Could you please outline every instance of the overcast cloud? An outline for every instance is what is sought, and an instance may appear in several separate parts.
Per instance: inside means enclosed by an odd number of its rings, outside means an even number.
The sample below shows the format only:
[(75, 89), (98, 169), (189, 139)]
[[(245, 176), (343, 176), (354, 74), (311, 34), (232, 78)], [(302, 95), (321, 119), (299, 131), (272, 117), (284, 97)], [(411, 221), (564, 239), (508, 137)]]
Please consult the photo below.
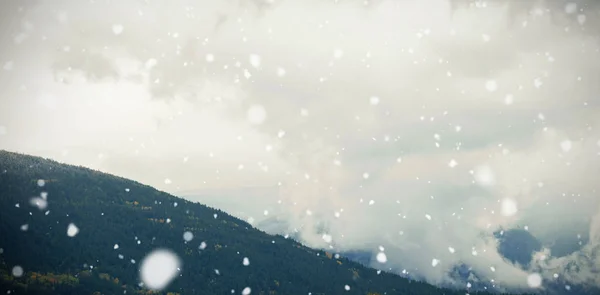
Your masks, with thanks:
[[(502, 288), (527, 286), (527, 274), (538, 271), (549, 282), (556, 274), (575, 283), (600, 284), (600, 213), (600, 198), (597, 191), (600, 168), (600, 68), (599, 33), (600, 5), (593, 1), (495, 1), (469, 6), (462, 0), (381, 1), (267, 0), (241, 1), (6, 1), (2, 3), (0, 47), (0, 148), (47, 157), (127, 177), (220, 208), (277, 232), (298, 230), (302, 241), (313, 247), (329, 247), (322, 234), (331, 234), (336, 251), (360, 250), (377, 251), (380, 245), (386, 248), (387, 264), (373, 263), (376, 268), (408, 271), (433, 283), (452, 282), (447, 272), (463, 262)], [(545, 249), (526, 270), (501, 258), (493, 232), (524, 227), (541, 240), (590, 236), (580, 250), (568, 256), (555, 257)], [(274, 227), (271, 217), (280, 220)]]

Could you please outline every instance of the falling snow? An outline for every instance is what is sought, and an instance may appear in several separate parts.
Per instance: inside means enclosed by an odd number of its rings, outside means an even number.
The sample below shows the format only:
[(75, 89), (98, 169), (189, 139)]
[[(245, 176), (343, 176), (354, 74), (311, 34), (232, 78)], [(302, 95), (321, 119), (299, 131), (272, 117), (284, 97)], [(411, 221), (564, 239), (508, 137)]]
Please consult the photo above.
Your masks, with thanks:
[(518, 211), (516, 202), (512, 199), (510, 199), (506, 198), (502, 200), (501, 209), (501, 213), (502, 215), (507, 217), (515, 215)]
[(276, 73), (278, 77), (284, 77), (286, 74), (286, 70), (284, 68), (280, 67), (278, 67)]
[(35, 197), (30, 200), (30, 205), (37, 207), (40, 210), (45, 210), (48, 204), (45, 198)]
[(192, 241), (194, 236), (192, 232), (188, 231), (185, 231), (183, 235), (183, 239), (187, 242), (188, 242)]
[[(122, 83), (135, 79), (151, 102), (150, 108), (123, 101), (113, 127), (121, 127), (125, 117), (135, 123), (135, 128), (119, 130), (113, 138), (130, 137), (119, 153), (140, 155), (140, 162), (162, 153), (175, 157), (178, 166), (197, 169), (201, 175), (188, 177), (167, 167), (146, 178), (161, 187), (161, 180), (172, 191), (233, 186), (278, 186), (279, 204), (276, 210), (272, 203), (258, 203), (236, 212), (257, 228), (288, 213), (294, 215), (278, 222), (298, 229), (285, 235), (337, 251), (347, 247), (384, 244), (393, 255), (389, 261), (381, 245), (375, 259), (399, 273), (398, 264), (427, 279), (429, 258), (436, 272), (466, 260), (485, 273), (494, 272), (492, 283), (499, 285), (510, 265), (483, 260), (497, 257), (495, 250), (482, 245), (479, 233), (511, 228), (530, 229), (522, 223), (537, 211), (584, 208), (598, 191), (589, 190), (591, 157), (600, 155), (597, 135), (598, 125), (581, 110), (581, 118), (564, 116), (565, 110), (576, 110), (567, 101), (594, 108), (593, 96), (583, 87), (595, 77), (589, 73), (599, 49), (585, 34), (591, 34), (596, 18), (590, 6), (571, 0), (549, 9), (539, 0), (508, 32), (500, 26), (471, 27), (451, 19), (452, 27), (412, 28), (408, 34), (392, 34), (366, 26), (350, 34), (339, 31), (345, 19), (336, 14), (320, 14), (306, 23), (333, 34), (324, 46), (303, 46), (290, 41), (283, 56), (277, 46), (261, 48), (276, 35), (301, 36), (299, 31), (279, 30), (276, 17), (264, 16), (257, 31), (250, 27), (249, 12), (239, 16), (236, 30), (225, 52), (218, 49), (223, 38), (193, 30), (194, 36), (174, 27), (160, 33), (145, 27), (152, 39), (135, 50), (124, 48), (146, 38), (129, 19), (107, 21), (92, 31), (81, 29), (80, 35), (95, 33), (99, 47), (93, 48), (75, 40), (43, 35), (43, 24), (28, 24), (26, 19), (10, 33), (15, 51), (32, 50), (46, 41), (60, 57), (52, 71), (77, 73), (83, 80), (98, 73), (84, 73), (90, 62), (83, 54), (99, 54)], [(22, 197), (12, 210), (24, 216), (10, 227), (24, 236), (55, 229), (73, 239), (81, 230), (74, 224), (84, 213), (65, 217), (60, 210), (47, 211), (61, 197), (53, 191), (53, 176), (41, 174), (28, 179), (36, 193)], [(19, 80), (36, 63), (14, 60), (20, 55), (8, 54), (2, 62), (11, 95), (20, 91), (38, 97), (41, 107), (55, 107), (49, 114), (61, 119), (60, 109), (71, 110), (70, 99), (58, 98), (62, 95)], [(170, 250), (155, 250), (142, 260), (138, 270), (146, 288), (162, 290), (181, 273), (181, 260)], [(185, 221), (196, 217), (188, 202), (163, 202), (176, 222), (166, 227), (180, 226), (174, 244), (198, 250), (193, 255), (210, 255), (206, 241), (199, 242), (202, 230)], [(107, 239), (101, 247), (130, 267), (136, 261), (118, 252), (163, 244), (159, 235), (150, 240), (134, 240)], [(104, 161), (118, 143), (102, 139), (91, 159)], [(135, 74), (122, 74), (121, 60), (107, 60), (123, 53), (134, 60)], [(540, 288), (551, 273), (530, 273), (525, 282), (532, 288)], [(65, 27), (80, 17), (56, 11), (52, 22)], [(27, 133), (10, 121), (9, 141), (15, 143)], [(249, 267), (251, 254), (239, 248), (233, 261)], [(465, 1), (480, 11), (492, 11), (491, 1)], [(557, 104), (563, 83), (574, 98)], [(228, 220), (206, 213), (210, 223), (231, 225)], [(191, 135), (173, 133), (189, 122), (192, 127)], [(530, 231), (551, 236), (539, 224), (532, 222)], [(585, 249), (586, 234), (570, 237)], [(55, 76), (63, 84), (79, 87), (82, 83)], [(80, 104), (95, 110), (99, 105), (91, 98)], [(135, 108), (150, 113), (149, 118), (132, 116)], [(350, 292), (351, 280), (333, 286)], [(443, 42), (450, 42), (474, 48), (462, 51)], [(102, 222), (109, 222), (112, 211), (103, 208)], [(358, 48), (351, 47), (355, 33), (363, 39)], [(13, 266), (12, 276), (22, 277), (23, 267)], [(409, 264), (414, 257), (426, 270), (418, 270)], [(76, 242), (96, 230), (87, 226)], [(587, 56), (587, 62), (567, 61), (578, 55)], [(157, 93), (174, 98), (169, 100), (151, 99)], [(554, 279), (569, 277), (555, 268)], [(137, 15), (155, 15), (142, 6)], [(157, 121), (156, 129), (136, 129)], [(171, 153), (165, 150), (170, 143), (180, 150)], [(384, 227), (363, 217), (386, 221)], [(220, 112), (216, 117), (207, 111), (214, 106)], [(211, 160), (202, 162), (199, 156), (209, 153)], [(217, 246), (225, 241), (209, 239), (208, 243)], [(521, 144), (519, 139), (531, 140), (532, 147)], [(0, 135), (7, 135), (8, 128), (0, 125)], [(214, 32), (236, 26), (233, 21)], [(171, 133), (175, 141), (157, 137)], [(79, 155), (66, 161), (87, 161)], [(393, 51), (393, 64), (384, 60)], [(254, 259), (252, 269), (265, 262)], [(555, 13), (568, 15), (556, 22)], [(412, 257), (403, 261), (400, 252), (404, 252)], [(162, 213), (159, 203), (150, 210)], [(556, 38), (540, 42), (557, 31)], [(217, 265), (207, 267), (220, 275)], [(132, 190), (129, 200), (142, 191)], [(371, 8), (373, 0), (361, 3)], [(200, 146), (186, 146), (197, 140)], [(240, 292), (249, 295), (250, 286)], [(543, 260), (545, 253), (533, 257)], [(396, 64), (408, 69), (392, 68)], [(206, 121), (193, 121), (198, 116)]]
[(560, 143), (560, 146), (563, 152), (565, 152), (565, 153), (570, 151), (572, 147), (572, 144), (570, 140), (565, 140)]
[(497, 82), (494, 80), (487, 80), (485, 84), (485, 89), (490, 92), (495, 92), (497, 90), (498, 86)]
[(494, 174), (492, 170), (489, 166), (485, 165), (481, 166), (480, 166), (475, 169), (475, 179), (478, 184), (482, 186), (490, 186), (495, 184), (495, 179)]
[(162, 290), (175, 278), (181, 265), (179, 257), (174, 253), (168, 250), (158, 249), (160, 250), (155, 250), (147, 255), (142, 261), (140, 265), (140, 277), (146, 287), (155, 290)]
[(263, 106), (259, 105), (253, 105), (248, 109), (247, 114), (247, 120), (252, 124), (257, 125), (262, 124), (266, 120), (267, 114), (266, 110)]
[(529, 287), (534, 288), (539, 288), (542, 284), (542, 278), (540, 274), (536, 273), (532, 273), (527, 276), (527, 283)]
[(261, 65), (261, 57), (259, 55), (255, 54), (251, 54), (249, 58), (249, 61), (251, 65), (255, 68), (259, 68)]
[(114, 24), (112, 27), (112, 31), (115, 35), (119, 35), (123, 32), (124, 28), (124, 26), (120, 24)]
[(378, 105), (380, 101), (379, 97), (375, 96), (371, 96), (369, 100), (370, 104), (376, 106), (374, 105)]
[(67, 235), (70, 237), (74, 237), (79, 233), (79, 229), (75, 224), (71, 223), (68, 226), (67, 231)]
[(12, 268), (12, 274), (13, 276), (18, 278), (24, 275), (24, 271), (22, 267), (17, 265)]
[(340, 49), (335, 49), (333, 55), (335, 59), (339, 59), (343, 57), (344, 52)]
[(452, 168), (456, 167), (458, 164), (453, 158), (448, 164), (449, 167)]
[(380, 263), (386, 263), (387, 261), (387, 257), (385, 253), (383, 252), (379, 252), (376, 256), (376, 260)]
[(514, 100), (514, 96), (511, 94), (507, 94), (504, 99), (505, 104), (508, 105), (509, 105), (513, 104)]

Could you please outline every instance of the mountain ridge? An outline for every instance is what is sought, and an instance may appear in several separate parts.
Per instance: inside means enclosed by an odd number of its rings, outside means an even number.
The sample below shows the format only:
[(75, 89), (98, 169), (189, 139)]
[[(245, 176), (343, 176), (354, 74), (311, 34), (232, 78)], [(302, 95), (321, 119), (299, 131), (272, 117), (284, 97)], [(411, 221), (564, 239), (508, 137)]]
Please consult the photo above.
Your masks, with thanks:
[[(442, 289), (422, 282), (412, 281), (397, 275), (369, 268), (333, 253), (309, 248), (297, 242), (279, 235), (270, 235), (253, 227), (249, 224), (222, 211), (167, 194), (144, 184), (79, 166), (66, 165), (53, 160), (0, 150), (0, 205), (3, 212), (0, 216), (0, 269), (0, 289), (17, 294), (164, 294), (205, 294), (239, 293), (245, 288), (251, 288), (253, 294), (465, 294), (465, 290)], [(164, 291), (156, 292), (140, 286), (138, 265), (149, 252), (161, 248), (170, 249), (183, 260), (181, 272)], [(80, 231), (73, 238), (67, 235), (68, 224), (75, 224)], [(25, 272), (20, 278), (13, 275), (10, 268), (19, 265)], [(194, 238), (188, 242), (182, 238), (185, 232), (193, 233)], [(47, 206), (31, 201), (39, 198), (47, 200)], [(241, 262), (246, 256), (251, 263), (246, 265)], [(475, 292), (469, 294), (489, 294), (493, 293)]]

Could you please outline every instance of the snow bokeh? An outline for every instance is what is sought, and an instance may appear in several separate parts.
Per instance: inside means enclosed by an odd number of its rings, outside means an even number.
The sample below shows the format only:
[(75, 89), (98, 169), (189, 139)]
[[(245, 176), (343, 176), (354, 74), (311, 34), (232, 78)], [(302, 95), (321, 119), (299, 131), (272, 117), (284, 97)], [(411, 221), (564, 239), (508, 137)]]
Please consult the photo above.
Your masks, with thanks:
[(24, 271), (22, 267), (17, 265), (13, 267), (11, 272), (14, 277), (18, 278), (24, 275)]
[(161, 290), (168, 286), (168, 285), (178, 274), (181, 264), (179, 257), (176, 254), (169, 250), (159, 249), (151, 252), (144, 258), (140, 264), (140, 278), (146, 287), (153, 290)]
[(507, 217), (515, 215), (518, 211), (518, 209), (517, 205), (515, 201), (511, 199), (506, 198), (502, 200), (501, 209), (501, 211), (502, 215), (507, 216)]
[(527, 284), (532, 288), (539, 288), (542, 284), (542, 278), (540, 274), (536, 273), (533, 273), (527, 276)]
[(376, 256), (376, 260), (380, 263), (386, 263), (387, 261), (387, 255), (383, 252), (378, 252)]
[(183, 239), (187, 242), (191, 242), (193, 240), (194, 236), (192, 232), (189, 231), (185, 231), (183, 235)]
[(79, 233), (79, 229), (74, 223), (70, 223), (67, 228), (67, 235), (70, 237), (74, 237)]
[[(596, 79), (599, 66), (597, 7), (574, 2), (530, 1), (486, 1), (486, 7), (465, 7), (462, 1), (427, 0), (410, 3), (403, 1), (381, 1), (376, 3), (280, 2), (242, 8), (236, 3), (199, 1), (193, 19), (181, 15), (182, 2), (176, 1), (160, 7), (147, 4), (159, 26), (148, 21), (148, 15), (130, 17), (139, 7), (126, 3), (96, 3), (92, 11), (88, 2), (68, 3), (65, 13), (57, 13), (52, 3), (23, 4), (25, 10), (6, 21), (13, 24), (0, 74), (7, 87), (1, 87), (0, 148), (43, 156), (124, 176), (226, 211), (270, 232), (295, 235), (307, 245), (345, 251), (362, 250), (373, 254), (372, 266), (386, 266), (435, 283), (454, 282), (447, 273), (462, 262), (483, 276), (493, 277), (497, 286), (528, 287), (526, 277), (535, 270), (545, 281), (556, 273), (574, 283), (600, 283), (593, 271), (598, 260), (585, 260), (598, 251), (597, 188), (600, 131)], [(506, 262), (497, 250), (496, 231), (526, 227), (528, 232), (552, 245), (551, 237), (576, 239), (576, 232), (589, 236), (573, 254), (533, 262), (530, 270)], [(99, 34), (80, 35), (81, 19), (87, 19), (86, 28)], [(23, 19), (36, 22), (32, 33), (21, 26)], [(226, 14), (230, 20), (216, 27), (217, 14)], [(42, 209), (43, 202), (35, 196), (32, 205)], [(73, 238), (79, 230), (75, 226), (66, 233)], [(373, 246), (382, 244), (388, 251), (379, 253)], [(432, 267), (432, 256), (443, 262)], [(582, 271), (571, 271), (574, 264)]]

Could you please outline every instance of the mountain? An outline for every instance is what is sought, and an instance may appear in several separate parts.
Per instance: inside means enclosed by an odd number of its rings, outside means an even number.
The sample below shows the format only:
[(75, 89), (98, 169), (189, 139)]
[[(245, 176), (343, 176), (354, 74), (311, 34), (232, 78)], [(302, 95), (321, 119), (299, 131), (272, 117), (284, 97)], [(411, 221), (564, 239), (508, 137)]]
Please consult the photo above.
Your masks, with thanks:
[[(167, 194), (136, 182), (85, 168), (61, 164), (52, 160), (8, 152), (0, 150), (0, 290), (5, 294), (238, 294), (316, 294), (465, 294), (465, 290), (442, 289), (385, 272), (381, 272), (327, 252), (312, 249), (279, 235), (270, 235), (254, 228), (249, 224), (220, 211)], [(147, 255), (157, 249), (169, 249), (182, 260), (174, 280), (161, 291), (147, 290), (148, 284), (141, 284), (139, 268)], [(154, 273), (164, 271), (169, 265), (164, 264), (152, 269)]]
[(542, 249), (542, 245), (539, 240), (534, 237), (529, 231), (522, 229), (511, 229), (506, 231), (499, 231), (495, 233), (495, 236), (499, 242), (498, 250), (500, 254), (512, 263), (518, 263), (519, 265), (528, 266), (532, 259), (534, 253)]

